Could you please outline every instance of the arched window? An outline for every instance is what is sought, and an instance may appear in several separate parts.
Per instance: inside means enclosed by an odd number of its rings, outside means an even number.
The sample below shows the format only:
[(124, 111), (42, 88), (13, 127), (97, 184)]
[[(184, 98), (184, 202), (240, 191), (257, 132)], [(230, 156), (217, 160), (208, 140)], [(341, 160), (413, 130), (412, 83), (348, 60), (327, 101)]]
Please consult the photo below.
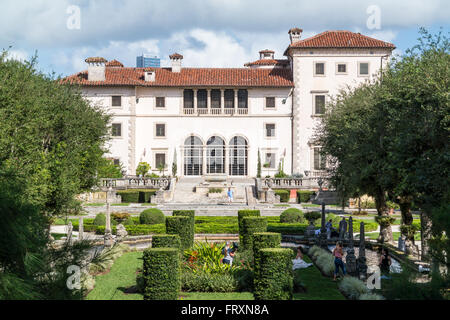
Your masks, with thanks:
[(212, 136), (207, 142), (207, 154), (206, 152), (207, 160), (207, 174), (220, 174), (225, 173), (225, 144), (223, 139), (216, 136)]
[(247, 140), (243, 137), (239, 136), (235, 136), (230, 140), (229, 147), (229, 174), (236, 176), (248, 176), (248, 147)]
[(190, 136), (185, 140), (184, 147), (184, 175), (191, 176), (197, 176), (202, 175), (203, 169), (203, 146), (202, 142), (199, 137), (194, 136)]

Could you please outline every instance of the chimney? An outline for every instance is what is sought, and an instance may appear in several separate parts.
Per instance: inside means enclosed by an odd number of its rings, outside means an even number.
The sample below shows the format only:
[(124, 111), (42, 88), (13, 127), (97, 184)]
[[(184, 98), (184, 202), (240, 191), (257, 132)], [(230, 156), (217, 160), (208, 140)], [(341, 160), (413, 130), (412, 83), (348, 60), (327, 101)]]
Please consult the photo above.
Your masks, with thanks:
[(176, 72), (178, 73), (181, 71), (182, 63), (183, 56), (181, 54), (175, 53), (169, 56), (169, 57), (171, 61), (172, 71), (172, 72)]
[(144, 80), (147, 82), (154, 82), (155, 80), (155, 78), (156, 72), (152, 70), (153, 71), (145, 71)]
[(105, 65), (107, 61), (107, 60), (101, 57), (90, 57), (85, 60), (85, 61), (88, 65), (88, 81), (105, 81)]
[(299, 28), (291, 28), (288, 33), (290, 37), (291, 44), (292, 44), (299, 41), (301, 37), (301, 32), (302, 34), (303, 30)]
[(273, 60), (274, 58), (274, 51), (266, 49), (265, 50), (259, 51), (260, 56), (260, 60), (267, 59)]

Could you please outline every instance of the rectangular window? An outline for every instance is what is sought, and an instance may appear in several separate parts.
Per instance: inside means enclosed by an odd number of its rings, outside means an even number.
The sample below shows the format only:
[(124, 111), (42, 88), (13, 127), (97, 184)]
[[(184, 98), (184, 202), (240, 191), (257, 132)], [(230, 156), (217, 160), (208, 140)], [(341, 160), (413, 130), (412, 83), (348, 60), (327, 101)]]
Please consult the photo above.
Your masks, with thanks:
[(164, 153), (156, 153), (155, 156), (155, 169), (158, 169), (161, 165), (165, 167), (166, 163), (166, 154)]
[(266, 97), (266, 108), (275, 108), (275, 97)]
[(321, 62), (319, 63), (315, 63), (315, 75), (325, 75), (325, 63)]
[(165, 129), (165, 124), (156, 124), (156, 137), (165, 137), (166, 135)]
[(122, 136), (121, 131), (121, 124), (119, 123), (113, 123), (112, 126), (112, 136), (115, 137), (120, 137)]
[(234, 90), (230, 89), (226, 89), (224, 93), (225, 107), (226, 108), (234, 108)]
[(321, 153), (321, 149), (320, 147), (316, 147), (313, 149), (314, 155), (314, 170), (323, 170), (326, 168), (325, 164), (325, 160), (322, 155)]
[(275, 137), (275, 124), (265, 124), (266, 137)]
[(197, 108), (207, 108), (207, 91), (204, 89), (199, 89), (197, 92)]
[(221, 91), (217, 89), (213, 89), (212, 91), (211, 89), (211, 108), (221, 108)]
[(117, 166), (120, 166), (120, 159), (115, 158), (114, 160), (113, 158), (113, 164)]
[(248, 94), (247, 90), (243, 89), (239, 89), (238, 92), (238, 108), (248, 108)]
[(369, 75), (369, 63), (368, 63), (363, 62), (359, 63), (359, 75), (365, 76)]
[(268, 164), (268, 168), (274, 169), (275, 167), (275, 153), (266, 153), (265, 162), (265, 164)]
[(185, 89), (183, 95), (184, 95), (183, 99), (184, 103), (184, 108), (194, 108), (194, 94), (192, 89)]
[(346, 74), (347, 72), (347, 68), (346, 70), (347, 65), (345, 64), (338, 64), (337, 67), (337, 73), (340, 74)]
[(165, 97), (156, 97), (156, 107), (159, 108), (165, 108)]
[(112, 106), (115, 107), (121, 107), (122, 103), (121, 105), (122, 97), (120, 96), (112, 96)]
[(315, 105), (314, 110), (314, 111), (316, 115), (320, 115), (325, 113), (325, 95), (315, 95), (314, 100)]

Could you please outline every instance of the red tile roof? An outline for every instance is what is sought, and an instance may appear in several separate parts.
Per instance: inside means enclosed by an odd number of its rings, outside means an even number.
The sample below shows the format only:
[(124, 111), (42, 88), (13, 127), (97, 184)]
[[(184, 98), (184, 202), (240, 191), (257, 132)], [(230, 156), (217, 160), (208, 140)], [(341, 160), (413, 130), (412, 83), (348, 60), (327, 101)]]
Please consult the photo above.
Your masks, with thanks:
[[(62, 80), (62, 83), (71, 83), (86, 86), (137, 86), (160, 87), (213, 86), (248, 87), (293, 87), (292, 75), (290, 69), (261, 69), (239, 68), (182, 68), (180, 72), (172, 72), (170, 68), (106, 68), (105, 73), (106, 81), (87, 81), (87, 70), (67, 77)], [(149, 71), (153, 69), (156, 73), (155, 82), (146, 82), (144, 79), (144, 71)]]
[(107, 62), (105, 66), (108, 67), (124, 67), (124, 65), (120, 62), (116, 60), (112, 60), (108, 62), (108, 64)]
[(386, 42), (366, 36), (361, 34), (348, 31), (326, 31), (309, 38), (301, 40), (290, 45), (288, 49), (291, 48), (386, 48), (395, 49), (395, 45), (391, 43)]
[(289, 61), (286, 59), (280, 59), (282, 60), (274, 59), (262, 59), (247, 63), (243, 66), (263, 65), (284, 65), (282, 66), (289, 64)]
[(105, 63), (108, 61), (102, 57), (90, 57), (84, 60), (86, 61), (84, 62), (89, 63)]
[(181, 54), (175, 53), (171, 55), (169, 55), (170, 60), (171, 59), (183, 59), (183, 56)]

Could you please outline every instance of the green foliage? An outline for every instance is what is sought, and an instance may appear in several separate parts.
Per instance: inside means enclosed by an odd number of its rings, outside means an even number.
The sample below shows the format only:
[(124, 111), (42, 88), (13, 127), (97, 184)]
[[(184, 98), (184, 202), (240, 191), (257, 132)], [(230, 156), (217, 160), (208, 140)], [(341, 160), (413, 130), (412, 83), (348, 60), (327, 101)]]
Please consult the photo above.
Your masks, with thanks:
[(332, 224), (335, 225), (339, 224), (339, 223), (341, 220), (342, 219), (338, 216), (334, 214), (330, 213), (326, 216), (326, 221), (332, 220)]
[(134, 219), (130, 217), (128, 218), (121, 223), (125, 226), (131, 226), (136, 224)]
[(267, 219), (263, 217), (248, 216), (243, 218), (243, 222), (242, 242), (244, 250), (253, 250), (253, 237), (252, 237), (255, 232), (267, 232)]
[(106, 215), (104, 213), (100, 213), (98, 214), (97, 214), (93, 222), (94, 225), (99, 226), (105, 226), (106, 222)]
[(410, 225), (404, 225), (404, 224), (400, 226), (400, 228), (401, 234), (405, 235), (407, 238), (408, 239), (414, 239), (414, 235), (420, 230), (420, 227), (419, 226), (414, 224)]
[(192, 245), (195, 234), (195, 210), (174, 210), (173, 212), (173, 216), (184, 216), (189, 217), (190, 225), (190, 233), (188, 236), (189, 239), (192, 239), (192, 244), (190, 241), (191, 245)]
[(285, 203), (289, 201), (289, 198), (290, 194), (288, 190), (273, 190), (275, 194), (276, 195), (280, 196), (280, 202)]
[(280, 218), (280, 222), (283, 223), (303, 223), (305, 220), (303, 216), (303, 212), (300, 210), (296, 208), (290, 208), (286, 210), (281, 213)]
[(209, 188), (208, 191), (208, 193), (222, 193), (223, 191), (223, 189), (221, 188)]
[(388, 227), (394, 223), (396, 219), (394, 217), (384, 216), (376, 216), (374, 219), (379, 225), (384, 227)]
[(141, 212), (139, 218), (140, 224), (146, 224), (150, 225), (155, 224), (160, 224), (165, 222), (165, 218), (164, 213), (160, 210), (156, 208), (150, 208)]
[(150, 189), (145, 189), (141, 190), (135, 189), (129, 189), (131, 190), (117, 191), (116, 193), (121, 196), (122, 202), (123, 203), (149, 203), (151, 199), (151, 195), (152, 196), (156, 194), (156, 190)]
[(141, 175), (143, 176), (141, 177), (146, 177), (148, 172), (150, 171), (151, 167), (147, 162), (140, 162), (137, 167), (136, 170), (136, 174), (140, 176)]
[(305, 203), (310, 202), (310, 197), (316, 193), (313, 191), (298, 190), (297, 193), (298, 204), (299, 203)]
[(144, 297), (144, 300), (177, 300), (178, 298), (181, 285), (180, 272), (180, 264), (179, 251), (174, 248), (151, 248), (144, 251), (143, 258)]
[(257, 170), (257, 178), (261, 178), (261, 169), (262, 171), (261, 164), (261, 160), (260, 151), (258, 148), (258, 155)]
[(159, 248), (163, 247), (170, 248), (175, 248), (180, 249), (181, 245), (181, 243), (179, 235), (174, 234), (170, 235), (166, 234), (160, 234), (158, 235), (153, 235), (152, 240), (152, 248)]
[(181, 280), (182, 286), (182, 290), (185, 292), (234, 292), (238, 290), (238, 282), (232, 274), (228, 273), (213, 273), (200, 271), (195, 273), (186, 270), (182, 272)]
[(309, 221), (314, 221), (320, 218), (321, 218), (321, 213), (319, 212), (313, 211), (308, 212), (304, 213), (304, 217)]
[(315, 262), (317, 266), (321, 271), (324, 275), (332, 276), (334, 272), (335, 267), (334, 262), (334, 258), (330, 252), (321, 248), (317, 246), (314, 246), (309, 249), (308, 253)]
[(258, 210), (238, 210), (238, 232), (240, 236), (240, 242), (242, 242), (243, 226), (243, 218), (249, 216), (260, 216), (260, 211)]
[(122, 164), (117, 164), (119, 165), (114, 164), (114, 161), (110, 159), (102, 158), (99, 164), (97, 174), (99, 178), (122, 178), (123, 176), (122, 172), (124, 171)]
[(122, 223), (126, 220), (130, 218), (130, 214), (125, 212), (113, 212), (115, 213), (111, 213), (111, 218), (117, 222), (118, 223)]
[(224, 256), (222, 251), (225, 246), (225, 243), (218, 244), (205, 242), (196, 242), (193, 247), (188, 249), (184, 251), (184, 255), (186, 259), (184, 266), (189, 269), (194, 273), (198, 272), (211, 273), (222, 273), (231, 272), (237, 268), (233, 265), (231, 266), (227, 264), (221, 263)]
[(259, 270), (258, 269), (260, 262), (260, 257), (259, 253), (261, 249), (268, 248), (279, 248), (281, 245), (281, 233), (261, 232), (255, 232), (252, 236), (253, 254), (255, 265), (255, 270)]
[(288, 249), (274, 248), (266, 248), (259, 251), (260, 259), (259, 269), (257, 273), (255, 273), (255, 284), (254, 295), (256, 300), (291, 300), (293, 295), (293, 282), (292, 259), (292, 250)]
[(194, 235), (192, 232), (191, 222), (191, 218), (186, 216), (174, 216), (170, 217), (166, 217), (166, 234), (177, 234), (180, 236), (181, 244), (181, 249), (188, 249), (193, 245), (194, 241)]
[(359, 299), (361, 295), (369, 293), (369, 289), (367, 287), (366, 283), (365, 283), (357, 278), (349, 276), (346, 276), (339, 284), (339, 289), (343, 292), (345, 296), (352, 300), (357, 300)]

